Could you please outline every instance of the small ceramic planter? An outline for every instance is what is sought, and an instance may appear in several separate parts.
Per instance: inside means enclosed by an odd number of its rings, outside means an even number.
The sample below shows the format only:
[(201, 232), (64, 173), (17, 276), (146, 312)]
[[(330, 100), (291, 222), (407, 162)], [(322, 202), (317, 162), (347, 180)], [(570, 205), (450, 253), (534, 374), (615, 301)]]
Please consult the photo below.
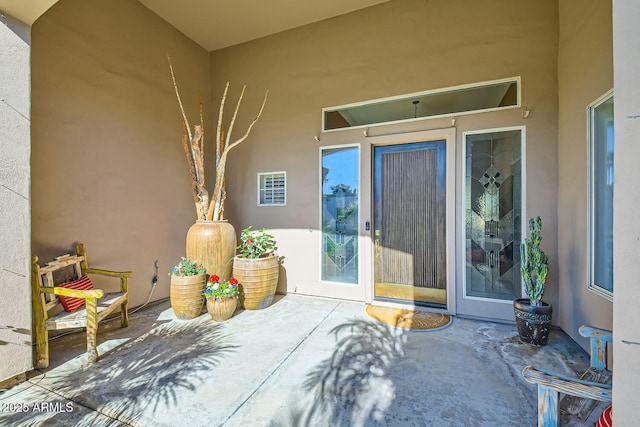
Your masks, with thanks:
[(213, 320), (218, 322), (223, 321), (230, 319), (233, 315), (236, 309), (237, 305), (237, 299), (234, 295), (234, 297), (218, 298), (206, 298), (207, 309), (210, 315)]

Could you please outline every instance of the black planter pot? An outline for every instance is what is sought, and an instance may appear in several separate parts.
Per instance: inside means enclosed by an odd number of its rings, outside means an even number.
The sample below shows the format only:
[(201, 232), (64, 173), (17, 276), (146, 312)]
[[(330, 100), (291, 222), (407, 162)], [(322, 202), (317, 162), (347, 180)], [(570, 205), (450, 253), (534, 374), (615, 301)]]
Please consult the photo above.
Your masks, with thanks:
[(515, 315), (519, 334), (521, 342), (537, 346), (546, 345), (548, 338), (551, 324), (552, 312), (552, 306), (542, 301), (542, 306), (531, 306), (529, 298), (520, 298), (513, 301)]

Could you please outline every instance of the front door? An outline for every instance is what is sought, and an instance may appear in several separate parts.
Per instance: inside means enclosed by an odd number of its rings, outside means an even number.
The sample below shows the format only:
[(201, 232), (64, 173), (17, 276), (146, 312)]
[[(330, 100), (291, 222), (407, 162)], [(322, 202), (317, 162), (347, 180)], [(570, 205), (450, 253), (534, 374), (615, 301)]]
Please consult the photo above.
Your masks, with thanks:
[(445, 308), (447, 304), (447, 208), (446, 139), (439, 140), (373, 147), (374, 199), (374, 299), (433, 306)]

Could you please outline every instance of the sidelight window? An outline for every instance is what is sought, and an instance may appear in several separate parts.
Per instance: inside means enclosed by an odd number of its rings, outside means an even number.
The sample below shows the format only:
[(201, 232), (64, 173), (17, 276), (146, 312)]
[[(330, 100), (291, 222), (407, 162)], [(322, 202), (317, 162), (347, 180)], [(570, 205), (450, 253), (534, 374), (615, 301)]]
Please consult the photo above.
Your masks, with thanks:
[(613, 202), (614, 180), (614, 104), (613, 91), (611, 90), (587, 107), (588, 129), (588, 185), (589, 203), (588, 210), (589, 238), (589, 249), (588, 254), (589, 264), (589, 288), (609, 299), (613, 299)]

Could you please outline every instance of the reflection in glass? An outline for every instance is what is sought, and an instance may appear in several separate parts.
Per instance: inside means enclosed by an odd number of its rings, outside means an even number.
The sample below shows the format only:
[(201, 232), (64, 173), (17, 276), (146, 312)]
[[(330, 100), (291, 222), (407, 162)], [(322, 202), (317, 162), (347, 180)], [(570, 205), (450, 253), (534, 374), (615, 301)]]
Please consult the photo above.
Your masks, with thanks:
[(353, 283), (358, 283), (358, 196), (359, 186), (358, 173), (359, 151), (358, 147), (341, 147), (322, 150), (322, 247), (321, 280), (326, 281)]
[(613, 210), (614, 170), (614, 104), (613, 95), (606, 100), (592, 109), (592, 133), (590, 141), (592, 145), (592, 169), (590, 183), (592, 210), (591, 226), (593, 231), (592, 252), (593, 284), (608, 291), (613, 293)]
[(465, 143), (466, 167), (465, 190), (466, 246), (466, 296), (506, 300), (512, 300), (521, 296), (520, 256), (521, 228), (522, 169), (521, 158), (521, 130), (516, 130), (467, 135)]

